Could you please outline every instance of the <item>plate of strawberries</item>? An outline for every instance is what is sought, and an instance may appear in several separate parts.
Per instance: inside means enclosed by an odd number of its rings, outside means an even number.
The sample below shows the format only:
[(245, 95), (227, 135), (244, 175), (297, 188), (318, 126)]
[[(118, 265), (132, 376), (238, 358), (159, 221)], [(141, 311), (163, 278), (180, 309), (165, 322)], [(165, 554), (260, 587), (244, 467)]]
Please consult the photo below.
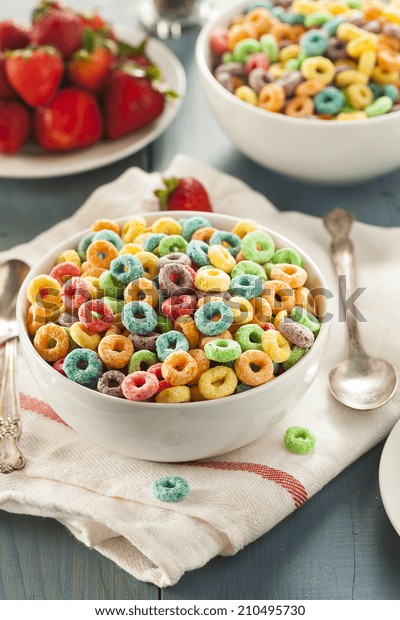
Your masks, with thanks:
[(42, 0), (33, 12), (30, 27), (8, 20), (0, 21), (0, 178), (40, 178), (69, 175), (101, 167), (133, 154), (157, 138), (168, 126), (176, 115), (185, 93), (186, 83), (184, 70), (176, 56), (162, 43), (136, 30), (112, 25), (104, 21), (100, 14), (80, 14), (54, 0)]

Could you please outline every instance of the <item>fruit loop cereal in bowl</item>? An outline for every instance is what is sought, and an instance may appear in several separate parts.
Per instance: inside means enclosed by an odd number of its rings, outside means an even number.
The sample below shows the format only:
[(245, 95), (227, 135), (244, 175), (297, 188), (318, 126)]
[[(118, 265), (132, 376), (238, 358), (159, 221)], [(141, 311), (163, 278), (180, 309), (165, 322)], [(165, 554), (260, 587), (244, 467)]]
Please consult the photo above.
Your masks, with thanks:
[(197, 41), (196, 54), (203, 90), (212, 110), (225, 131), (240, 150), (253, 160), (271, 169), (303, 180), (321, 183), (349, 183), (367, 179), (397, 168), (400, 164), (400, 150), (391, 134), (396, 134), (400, 127), (399, 98), (400, 72), (400, 10), (396, 1), (389, 3), (365, 0), (262, 0), (255, 2), (249, 1), (234, 4), (206, 24)]
[[(170, 212), (168, 219), (157, 214), (134, 216), (124, 221), (94, 222), (90, 231), (86, 231), (55, 249), (32, 270), (20, 294), (18, 312), (22, 330), (21, 343), (37, 381), (53, 409), (78, 432), (120, 451), (145, 459), (177, 461), (219, 454), (257, 438), (286, 413), (313, 380), (327, 339), (328, 324), (321, 321), (325, 311), (325, 299), (313, 296), (312, 289), (326, 287), (317, 267), (293, 244), (253, 222), (210, 213), (201, 216), (187, 212)], [(212, 234), (199, 239), (203, 229), (213, 229)]]

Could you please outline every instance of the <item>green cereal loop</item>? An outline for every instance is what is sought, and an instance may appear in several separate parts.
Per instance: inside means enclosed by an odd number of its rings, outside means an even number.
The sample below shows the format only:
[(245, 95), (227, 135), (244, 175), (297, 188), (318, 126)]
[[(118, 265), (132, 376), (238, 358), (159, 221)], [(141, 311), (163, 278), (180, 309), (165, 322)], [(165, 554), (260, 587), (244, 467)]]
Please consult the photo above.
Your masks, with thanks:
[(268, 278), (270, 278), (270, 274), (271, 270), (274, 265), (274, 263), (270, 262), (263, 264), (262, 266), (264, 269), (266, 273)]
[(222, 64), (227, 64), (233, 61), (233, 54), (229, 52), (225, 52), (222, 57)]
[(121, 313), (125, 303), (123, 299), (115, 299), (115, 297), (111, 297), (105, 296), (103, 299), (104, 303), (109, 306), (112, 310), (114, 314), (116, 314)]
[(270, 11), (270, 12), (275, 18), (282, 22), (284, 22), (285, 17), (286, 13), (285, 9), (281, 6), (277, 5), (274, 5)]
[(280, 52), (279, 47), (276, 40), (273, 36), (268, 34), (263, 34), (259, 40), (259, 42), (261, 45), (261, 49), (268, 57), (271, 62), (277, 62), (280, 56)]
[(270, 263), (277, 264), (286, 263), (296, 265), (302, 267), (303, 263), (301, 256), (298, 252), (290, 248), (281, 248), (275, 252), (269, 261)]
[(393, 106), (393, 100), (388, 96), (379, 97), (366, 107), (365, 106), (364, 111), (368, 117), (372, 117), (382, 115), (388, 113)]
[(289, 25), (294, 25), (298, 24), (303, 25), (304, 23), (305, 16), (299, 13), (291, 12), (286, 12), (283, 19), (284, 23), (291, 24)]
[(273, 3), (268, 0), (263, 0), (256, 2), (258, 1), (251, 2), (247, 5), (245, 9), (245, 13), (247, 13), (257, 8), (265, 8), (269, 10), (271, 9), (273, 5), (271, 4)]
[(104, 293), (105, 297), (110, 297), (114, 299), (123, 298), (124, 294), (124, 285), (120, 282), (112, 275), (110, 271), (104, 271), (99, 278), (99, 284)]
[(361, 0), (345, 0), (346, 2), (346, 3), (350, 9), (359, 9), (362, 7), (363, 1)]
[(157, 328), (163, 333), (173, 330), (173, 325), (169, 319), (165, 316), (161, 315), (157, 317)]
[(232, 271), (230, 275), (231, 279), (235, 278), (237, 276), (247, 274), (254, 275), (260, 277), (263, 281), (267, 281), (266, 273), (262, 266), (250, 260), (243, 260), (236, 264)]
[(95, 232), (91, 232), (83, 236), (79, 242), (77, 249), (78, 254), (81, 259), (81, 261), (85, 261), (86, 259), (86, 253), (89, 246), (92, 243)]
[(308, 350), (304, 348), (296, 346), (295, 345), (291, 351), (289, 358), (284, 362), (283, 362), (282, 366), (285, 371), (287, 370), (296, 364), (305, 354)]
[(305, 27), (308, 28), (319, 27), (330, 21), (332, 18), (332, 14), (325, 12), (315, 12), (305, 16), (304, 23)]
[(315, 447), (316, 441), (316, 437), (311, 431), (306, 428), (301, 427), (297, 426), (294, 426), (287, 429), (284, 436), (284, 442), (285, 446), (290, 452), (298, 454), (305, 454), (311, 451)]
[(245, 63), (251, 55), (260, 51), (261, 47), (260, 42), (253, 38), (247, 38), (242, 40), (237, 43), (234, 49), (233, 54), (234, 61)]
[(290, 315), (292, 319), (301, 324), (307, 327), (315, 334), (319, 333), (321, 325), (317, 318), (305, 309), (299, 306), (295, 306), (292, 310)]
[(208, 359), (213, 361), (225, 363), (226, 362), (230, 362), (239, 358), (242, 352), (241, 348), (238, 342), (233, 340), (225, 339), (221, 339), (213, 341), (207, 343), (204, 348), (204, 351)]
[(241, 393), (250, 390), (254, 386), (250, 386), (246, 384), (239, 382), (235, 390), (235, 394), (237, 393)]
[(174, 253), (178, 252), (185, 253), (188, 243), (181, 235), (170, 235), (160, 241), (158, 248), (159, 256), (162, 257)]
[(262, 337), (264, 330), (259, 326), (255, 324), (249, 325), (244, 325), (239, 328), (236, 332), (235, 339), (239, 344), (243, 352), (249, 350), (255, 349), (263, 351), (262, 342)]
[(172, 502), (176, 502), (182, 500), (188, 493), (190, 489), (188, 482), (183, 478), (176, 476), (167, 476), (157, 480), (152, 483), (151, 488), (152, 493), (155, 498), (161, 501)]
[(79, 347), (79, 346), (73, 339), (70, 333), (70, 329), (68, 327), (64, 326), (63, 327), (64, 330), (68, 336), (69, 340), (69, 347), (68, 352), (69, 352)]
[(285, 64), (285, 70), (288, 71), (298, 71), (301, 66), (301, 61), (297, 58), (295, 59), (289, 59)]
[(260, 264), (269, 262), (275, 253), (275, 245), (273, 240), (268, 233), (261, 230), (255, 230), (257, 231), (252, 231), (246, 234), (241, 243), (241, 248), (245, 258)]
[(155, 353), (148, 350), (139, 350), (133, 354), (129, 362), (128, 369), (128, 375), (134, 372), (143, 370), (147, 371), (149, 367), (157, 363), (158, 361), (157, 355)]
[(155, 253), (157, 250), (159, 245), (162, 240), (163, 239), (167, 237), (168, 236), (162, 233), (153, 233), (142, 242), (142, 246), (144, 250), (144, 251), (151, 252)]

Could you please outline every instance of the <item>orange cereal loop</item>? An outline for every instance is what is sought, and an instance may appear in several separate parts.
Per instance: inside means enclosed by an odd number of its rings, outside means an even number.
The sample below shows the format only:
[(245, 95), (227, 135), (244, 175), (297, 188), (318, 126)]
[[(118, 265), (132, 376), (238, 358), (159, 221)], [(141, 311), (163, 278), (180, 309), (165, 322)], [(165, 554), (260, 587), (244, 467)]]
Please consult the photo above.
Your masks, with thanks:
[(239, 24), (236, 24), (231, 27), (228, 32), (227, 44), (229, 49), (232, 50), (234, 49), (238, 42), (247, 38), (257, 38), (257, 32), (255, 28), (249, 23), (243, 23)]
[(259, 107), (272, 112), (276, 112), (280, 111), (285, 101), (286, 96), (285, 91), (283, 87), (274, 83), (265, 85), (260, 91), (259, 96)]
[(194, 240), (200, 240), (205, 242), (208, 243), (212, 235), (216, 232), (217, 232), (217, 229), (212, 227), (202, 227), (204, 228), (197, 229), (194, 234), (193, 234), (191, 239)]
[(266, 325), (271, 322), (272, 314), (272, 309), (270, 303), (264, 297), (258, 297), (250, 300), (250, 302), (253, 308), (254, 314), (252, 322), (262, 327)]
[(378, 49), (382, 49), (389, 48), (395, 51), (400, 51), (400, 40), (395, 37), (386, 35), (384, 34), (379, 34), (377, 35), (378, 45)]
[(389, 71), (400, 71), (400, 54), (393, 50), (389, 49), (380, 49), (377, 54), (378, 62), (383, 69)]
[(197, 302), (197, 308), (201, 307), (206, 303), (213, 301), (219, 301), (223, 300), (227, 301), (227, 297), (228, 296), (223, 293), (218, 294), (217, 292), (211, 293), (213, 292), (207, 292), (204, 296), (200, 297)]
[(298, 24), (295, 24), (291, 26), (292, 32), (292, 41), (297, 41), (298, 39), (306, 30), (302, 25)]
[(271, 359), (265, 352), (258, 350), (253, 349), (243, 352), (235, 362), (235, 371), (238, 378), (241, 382), (251, 386), (258, 386), (267, 383), (272, 378), (274, 367)]
[(313, 314), (316, 314), (315, 301), (309, 289), (305, 287), (302, 287), (294, 290), (294, 297), (295, 305), (301, 307), (305, 309)]
[(104, 336), (116, 335), (120, 335), (121, 334), (121, 330), (120, 329), (117, 325), (113, 324), (114, 325), (111, 325), (105, 333)]
[(297, 86), (295, 93), (299, 96), (311, 97), (322, 91), (327, 86), (321, 81), (316, 78), (314, 79), (310, 79), (306, 80)]
[(215, 340), (224, 339), (233, 339), (230, 331), (226, 330), (221, 334), (217, 336), (205, 336), (201, 337), (198, 344), (198, 348), (205, 350), (204, 349), (205, 345), (209, 342), (211, 342)]
[(49, 362), (54, 362), (67, 355), (69, 348), (69, 338), (65, 330), (60, 326), (53, 323), (50, 323), (39, 328), (35, 335), (33, 343), (35, 348), (42, 358)]
[(277, 314), (280, 310), (286, 310), (289, 312), (293, 309), (295, 302), (294, 292), (288, 283), (280, 280), (270, 280), (264, 283), (264, 288), (261, 296), (269, 302), (273, 314)]
[(255, 29), (257, 34), (257, 38), (261, 37), (260, 36), (269, 32), (272, 26), (276, 21), (271, 14), (266, 8), (261, 7), (257, 7), (246, 14), (245, 19), (245, 23), (251, 24)]
[(244, 85), (244, 81), (238, 76), (231, 76), (232, 78), (232, 83), (234, 91), (236, 91), (239, 87)]
[(237, 14), (239, 15), (235, 15), (231, 20), (229, 25), (231, 28), (234, 24), (235, 25), (241, 24), (245, 22), (245, 15), (243, 15)]
[(87, 261), (90, 263), (91, 267), (98, 267), (104, 269), (109, 269), (111, 261), (115, 259), (118, 255), (118, 251), (113, 244), (105, 240), (97, 240), (99, 241), (92, 242), (89, 246), (86, 253)]
[(161, 372), (164, 379), (174, 387), (186, 385), (196, 377), (198, 370), (198, 365), (195, 359), (185, 351), (178, 350), (173, 352), (169, 355), (167, 357), (162, 364), (162, 368)]
[(369, 4), (371, 5), (365, 5), (362, 10), (363, 10), (365, 20), (368, 21), (376, 20), (378, 18), (382, 15), (382, 7), (378, 5), (374, 4)]
[(207, 371), (210, 367), (210, 361), (203, 350), (199, 348), (189, 349), (188, 353), (193, 357), (193, 358), (197, 363), (198, 369), (196, 375), (192, 380), (188, 382), (188, 385), (191, 386), (197, 385), (198, 382), (203, 373)]
[(307, 117), (314, 113), (314, 104), (313, 100), (309, 97), (305, 96), (296, 96), (287, 103), (285, 110), (286, 115), (299, 118), (303, 117)]
[(46, 308), (41, 305), (37, 304), (32, 304), (29, 308), (28, 313), (28, 317), (27, 322), (28, 332), (33, 336), (37, 331), (37, 330), (48, 322), (53, 322), (57, 320), (61, 312), (61, 308), (58, 307), (54, 308)]
[(197, 384), (192, 386), (190, 386), (191, 403), (192, 402), (199, 402), (207, 400), (201, 393)]
[(124, 299), (126, 303), (134, 301), (142, 301), (150, 305), (154, 308), (157, 306), (158, 300), (158, 292), (156, 287), (152, 281), (145, 277), (141, 277), (130, 282), (126, 287), (124, 293)]
[(270, 33), (278, 42), (284, 39), (287, 39), (291, 41), (295, 41), (298, 37), (298, 30), (288, 24), (276, 23), (270, 28)]
[(246, 259), (242, 251), (243, 250), (240, 250), (236, 257), (236, 262), (238, 263)]
[(99, 267), (91, 267), (84, 272), (84, 277), (92, 277), (99, 278), (100, 276), (106, 269)]
[(297, 265), (282, 263), (273, 266), (270, 271), (270, 278), (273, 280), (280, 280), (288, 283), (291, 288), (297, 288), (302, 287), (305, 283), (307, 279), (307, 272), (302, 268)]
[(112, 220), (108, 219), (100, 219), (95, 221), (92, 225), (90, 229), (91, 231), (96, 232), (103, 230), (110, 230), (114, 232), (119, 235), (120, 231), (120, 228), (118, 223)]
[(98, 354), (100, 358), (107, 367), (111, 369), (120, 369), (125, 367), (128, 363), (134, 352), (134, 348), (130, 339), (121, 335), (116, 334), (103, 337), (98, 346)]
[(190, 316), (185, 315), (177, 318), (174, 324), (174, 329), (184, 334), (188, 341), (191, 349), (194, 349), (197, 345), (200, 337), (200, 333), (195, 323), (194, 319)]

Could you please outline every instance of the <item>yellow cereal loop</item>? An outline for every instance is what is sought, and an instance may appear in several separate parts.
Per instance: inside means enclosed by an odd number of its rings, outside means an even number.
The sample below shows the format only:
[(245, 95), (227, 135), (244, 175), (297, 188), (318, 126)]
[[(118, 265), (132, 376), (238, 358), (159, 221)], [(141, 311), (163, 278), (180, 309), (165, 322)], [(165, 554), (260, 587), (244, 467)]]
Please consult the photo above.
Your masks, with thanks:
[(338, 87), (345, 87), (351, 84), (356, 83), (367, 84), (369, 80), (367, 75), (361, 71), (355, 70), (349, 69), (351, 70), (346, 70), (341, 72), (336, 75), (336, 83)]
[(398, 7), (392, 6), (387, 6), (383, 8), (382, 9), (382, 15), (387, 18), (390, 22), (397, 24), (400, 24), (400, 10)]
[(259, 230), (259, 225), (253, 220), (249, 219), (245, 219), (238, 222), (231, 231), (242, 239), (243, 239), (246, 234), (255, 230)]
[(236, 388), (238, 381), (236, 374), (232, 369), (226, 366), (215, 366), (207, 371), (200, 377), (198, 385), (201, 395), (208, 400), (222, 398), (233, 394)]
[(368, 51), (362, 53), (359, 58), (358, 69), (361, 72), (365, 74), (369, 77), (371, 76), (375, 68), (377, 57), (376, 51), (372, 50)]
[(118, 223), (113, 220), (107, 219), (100, 219), (95, 221), (92, 225), (90, 229), (91, 231), (96, 232), (103, 230), (110, 230), (114, 232), (119, 235), (120, 231), (120, 227)]
[(146, 231), (148, 232), (144, 232), (138, 235), (134, 240), (136, 244), (142, 244), (145, 239), (146, 239), (153, 234), (151, 231)]
[(158, 301), (158, 291), (153, 281), (145, 277), (140, 277), (130, 282), (126, 287), (124, 291), (124, 299), (126, 303), (134, 301), (141, 301), (149, 305), (154, 308), (156, 308)]
[(395, 83), (399, 80), (399, 71), (389, 71), (383, 68), (384, 67), (377, 66), (373, 72), (372, 79), (378, 83), (382, 84)]
[(143, 251), (143, 247), (139, 244), (135, 243), (127, 243), (120, 249), (118, 254), (120, 255), (131, 254), (133, 255)]
[(101, 335), (96, 332), (91, 332), (84, 327), (82, 323), (76, 322), (71, 325), (69, 329), (70, 335), (73, 341), (81, 347), (96, 350), (99, 344), (101, 339)]
[(190, 349), (188, 353), (193, 357), (197, 364), (197, 372), (195, 377), (190, 381), (188, 383), (189, 386), (193, 386), (197, 385), (200, 378), (210, 367), (210, 361), (207, 357), (203, 349), (197, 348), (193, 348), (195, 349)]
[(157, 403), (162, 403), (166, 404), (171, 403), (181, 403), (190, 402), (191, 398), (191, 392), (189, 386), (178, 386), (176, 387), (166, 388), (157, 395), (155, 399)]
[(275, 328), (278, 328), (279, 324), (288, 316), (288, 314), (286, 310), (281, 310), (276, 316), (274, 320), (274, 324)]
[(319, 11), (323, 10), (323, 8), (319, 2), (315, 2), (312, 0), (294, 0), (291, 6), (291, 11), (298, 13), (302, 15), (308, 15), (313, 13)]
[(296, 44), (290, 44), (292, 45), (288, 45), (281, 50), (280, 57), (281, 62), (285, 63), (289, 60), (298, 57), (302, 50), (300, 46)]
[(358, 112), (341, 113), (337, 116), (337, 120), (346, 121), (361, 120), (367, 118), (368, 118), (366, 113), (361, 111), (356, 111)]
[(156, 233), (160, 233), (168, 235), (180, 235), (182, 228), (181, 224), (176, 220), (171, 217), (166, 216), (157, 219), (153, 224), (151, 228), (152, 232)]
[(281, 78), (285, 75), (287, 74), (287, 73), (286, 69), (282, 66), (275, 65), (271, 65), (268, 70), (271, 75), (277, 80)]
[(174, 324), (174, 329), (184, 334), (188, 341), (189, 345), (191, 349), (195, 349), (199, 343), (200, 333), (197, 327), (193, 318), (187, 315), (182, 316), (178, 317)]
[(235, 96), (243, 101), (252, 105), (257, 105), (258, 99), (256, 92), (246, 85), (240, 85), (234, 92)]
[(265, 298), (270, 304), (273, 314), (277, 314), (281, 310), (291, 311), (295, 304), (295, 293), (288, 283), (281, 280), (270, 280), (264, 283), (264, 288), (261, 296)]
[[(373, 98), (373, 93), (367, 85), (358, 83), (349, 85), (346, 92), (348, 99), (352, 107), (356, 110), (361, 110), (368, 106), (371, 102)], [(303, 284), (306, 282), (304, 280)]]
[(43, 303), (43, 301), (54, 304), (57, 306), (61, 306), (61, 298), (60, 296), (61, 286), (56, 279), (48, 275), (42, 274), (44, 275), (39, 275), (33, 278), (30, 283), (27, 290), (27, 296), (30, 303)]
[(335, 66), (329, 59), (322, 56), (316, 56), (305, 59), (302, 64), (300, 70), (304, 78), (309, 79), (317, 79), (323, 82), (325, 85), (331, 83), (335, 75)]
[(96, 299), (104, 297), (104, 292), (100, 285), (98, 277), (87, 275), (85, 274), (82, 279), (88, 284), (90, 293), (92, 299)]
[(304, 285), (306, 281), (308, 276), (306, 271), (302, 267), (295, 265), (291, 264), (281, 263), (273, 266), (270, 271), (270, 278), (273, 280), (279, 280), (288, 283), (291, 288), (298, 288)]
[(264, 297), (258, 297), (251, 300), (250, 301), (253, 308), (253, 322), (263, 328), (271, 321), (272, 315), (272, 309), (270, 304)]
[(247, 323), (252, 322), (254, 315), (254, 310), (250, 300), (245, 299), (244, 297), (238, 296), (233, 296), (228, 300), (228, 304), (232, 311), (234, 319), (233, 318), (233, 323), (237, 325), (242, 325)]
[(151, 280), (155, 278), (159, 271), (158, 266), (158, 258), (153, 253), (145, 251), (135, 253), (135, 257), (141, 262), (144, 272), (145, 277)]
[(57, 257), (56, 264), (58, 264), (64, 262), (70, 262), (78, 266), (79, 267), (81, 267), (81, 260), (76, 250), (71, 249), (63, 251), (58, 258)]
[(229, 250), (221, 245), (216, 244), (210, 246), (208, 250), (208, 258), (211, 264), (215, 267), (229, 274), (233, 269), (236, 265), (236, 260), (229, 251)]
[(130, 243), (134, 241), (141, 233), (143, 233), (146, 227), (146, 222), (143, 216), (134, 216), (130, 218), (123, 224), (121, 232), (121, 237), (124, 243)]
[(347, 45), (346, 50), (348, 55), (354, 58), (358, 58), (364, 53), (370, 51), (375, 51), (377, 48), (377, 41), (376, 37), (368, 36), (364, 36), (353, 39)]
[(345, 41), (350, 41), (364, 35), (366, 31), (358, 27), (353, 24), (345, 22), (338, 26), (336, 33), (337, 37)]
[(281, 335), (279, 331), (271, 329), (262, 334), (262, 343), (263, 351), (270, 357), (272, 361), (277, 363), (281, 363), (285, 361), (289, 358), (291, 351), (290, 345), (288, 341)]
[(212, 291), (223, 292), (229, 289), (231, 280), (228, 274), (218, 268), (209, 267), (196, 271), (195, 279), (194, 283), (197, 288), (202, 291)]

